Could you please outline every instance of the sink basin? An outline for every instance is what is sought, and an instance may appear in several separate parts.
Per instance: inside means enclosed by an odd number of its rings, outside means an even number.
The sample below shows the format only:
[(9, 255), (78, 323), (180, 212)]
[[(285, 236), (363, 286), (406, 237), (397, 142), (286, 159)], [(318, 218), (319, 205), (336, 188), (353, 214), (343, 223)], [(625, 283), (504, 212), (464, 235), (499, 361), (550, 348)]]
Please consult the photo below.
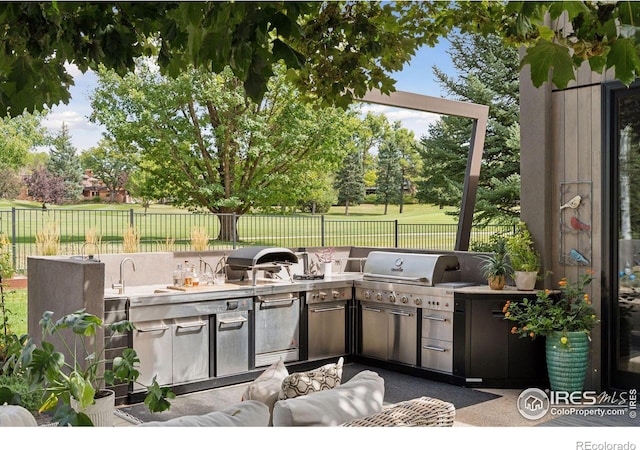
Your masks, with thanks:
[(166, 285), (145, 285), (143, 286), (125, 286), (124, 292), (120, 294), (117, 290), (109, 287), (105, 289), (105, 298), (126, 297), (133, 295), (148, 295), (156, 293), (167, 293), (172, 291), (166, 289)]

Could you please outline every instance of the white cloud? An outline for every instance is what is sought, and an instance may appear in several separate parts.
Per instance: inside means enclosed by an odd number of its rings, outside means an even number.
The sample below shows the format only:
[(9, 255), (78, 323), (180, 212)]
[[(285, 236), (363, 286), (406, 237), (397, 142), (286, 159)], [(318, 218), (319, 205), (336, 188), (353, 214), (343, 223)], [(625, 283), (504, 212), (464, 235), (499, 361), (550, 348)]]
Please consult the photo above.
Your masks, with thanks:
[(42, 123), (44, 127), (55, 133), (61, 129), (63, 123), (66, 124), (70, 131), (81, 129), (95, 128), (95, 125), (91, 124), (88, 120), (76, 111), (70, 110), (56, 110), (49, 113)]
[(82, 73), (76, 65), (71, 63), (65, 63), (64, 66), (65, 69), (74, 79), (78, 77), (82, 76)]
[(384, 105), (372, 104), (362, 104), (361, 109), (363, 114), (370, 112), (376, 114), (384, 114), (391, 123), (398, 121), (402, 122), (403, 127), (413, 132), (417, 139), (427, 134), (429, 125), (439, 119), (440, 115), (433, 113), (401, 108), (396, 108)]

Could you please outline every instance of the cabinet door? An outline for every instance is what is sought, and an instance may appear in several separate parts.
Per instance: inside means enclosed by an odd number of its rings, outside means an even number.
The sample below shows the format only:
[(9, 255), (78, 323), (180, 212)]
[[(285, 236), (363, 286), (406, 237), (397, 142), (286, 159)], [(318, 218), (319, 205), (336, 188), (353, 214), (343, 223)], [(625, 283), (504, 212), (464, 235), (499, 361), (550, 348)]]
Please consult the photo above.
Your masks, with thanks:
[(417, 328), (418, 324), (417, 319), (418, 315), (417, 312), (413, 312), (402, 310), (388, 309), (389, 325), (388, 337), (389, 341), (389, 360), (414, 365), (417, 363)]
[(385, 309), (362, 305), (362, 354), (366, 356), (387, 360), (388, 356), (388, 318)]
[(309, 358), (320, 358), (340, 355), (345, 353), (346, 343), (345, 335), (346, 307), (342, 301), (341, 303), (328, 304), (310, 305), (308, 309), (308, 354)]
[(172, 347), (173, 351), (173, 384), (194, 381), (208, 378), (209, 374), (209, 330), (207, 318), (199, 317), (191, 317), (193, 318), (175, 319), (172, 327), (173, 333)]
[(140, 360), (139, 370), (140, 374), (138, 379), (139, 383), (134, 383), (133, 390), (137, 391), (145, 389), (139, 384), (147, 385), (151, 384), (154, 376), (157, 376), (156, 381), (161, 385), (170, 385), (172, 382), (172, 345), (171, 326), (162, 320), (157, 320), (134, 323), (136, 328), (133, 332), (133, 348), (137, 353)]
[(249, 335), (248, 312), (246, 311), (216, 314), (216, 376), (228, 375), (248, 371), (249, 365)]
[(509, 322), (505, 320), (503, 311), (504, 299), (495, 299), (485, 298), (473, 301), (470, 309), (471, 316), (470, 345), (470, 367), (467, 376), (470, 377), (506, 379), (508, 375), (508, 356)]

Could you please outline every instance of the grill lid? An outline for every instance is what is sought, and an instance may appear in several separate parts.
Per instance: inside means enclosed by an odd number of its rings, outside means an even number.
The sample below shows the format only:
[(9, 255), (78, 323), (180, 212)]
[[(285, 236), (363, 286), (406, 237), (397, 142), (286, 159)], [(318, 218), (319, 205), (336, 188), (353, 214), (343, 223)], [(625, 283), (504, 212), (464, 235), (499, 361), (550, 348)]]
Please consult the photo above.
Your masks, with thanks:
[(226, 264), (233, 270), (242, 270), (251, 269), (263, 265), (291, 265), (297, 263), (298, 259), (294, 252), (289, 249), (285, 248), (262, 246), (254, 246), (252, 247), (246, 247), (237, 249), (230, 253), (226, 260)]
[(431, 286), (441, 283), (456, 281), (460, 279), (459, 261), (456, 255), (400, 253), (395, 252), (373, 251), (368, 254), (364, 267), (363, 280), (394, 282)]

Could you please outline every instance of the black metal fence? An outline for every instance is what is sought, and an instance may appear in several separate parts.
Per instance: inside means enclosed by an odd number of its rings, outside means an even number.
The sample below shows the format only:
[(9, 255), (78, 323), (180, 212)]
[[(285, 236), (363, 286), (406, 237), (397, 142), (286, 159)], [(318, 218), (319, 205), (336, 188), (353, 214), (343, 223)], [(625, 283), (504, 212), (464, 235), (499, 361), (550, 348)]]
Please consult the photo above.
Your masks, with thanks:
[[(359, 246), (439, 250), (454, 250), (457, 228), (456, 224), (403, 224), (396, 220), (330, 220), (322, 215), (254, 215), (179, 213), (147, 213), (130, 210), (105, 210), (95, 211), (64, 209), (57, 210), (11, 208), (0, 212), (0, 230), (10, 241), (14, 267), (19, 271), (25, 270), (27, 256), (44, 254), (77, 255), (92, 253), (125, 253), (125, 231), (134, 229), (136, 252), (205, 250), (195, 248), (197, 233), (205, 234), (206, 250), (221, 250), (253, 245), (267, 245), (291, 248), (308, 247)], [(492, 225), (472, 229), (471, 243), (488, 243), (493, 233), (511, 234), (514, 230), (512, 226)], [(89, 248), (87, 244), (93, 240), (97, 245)]]

